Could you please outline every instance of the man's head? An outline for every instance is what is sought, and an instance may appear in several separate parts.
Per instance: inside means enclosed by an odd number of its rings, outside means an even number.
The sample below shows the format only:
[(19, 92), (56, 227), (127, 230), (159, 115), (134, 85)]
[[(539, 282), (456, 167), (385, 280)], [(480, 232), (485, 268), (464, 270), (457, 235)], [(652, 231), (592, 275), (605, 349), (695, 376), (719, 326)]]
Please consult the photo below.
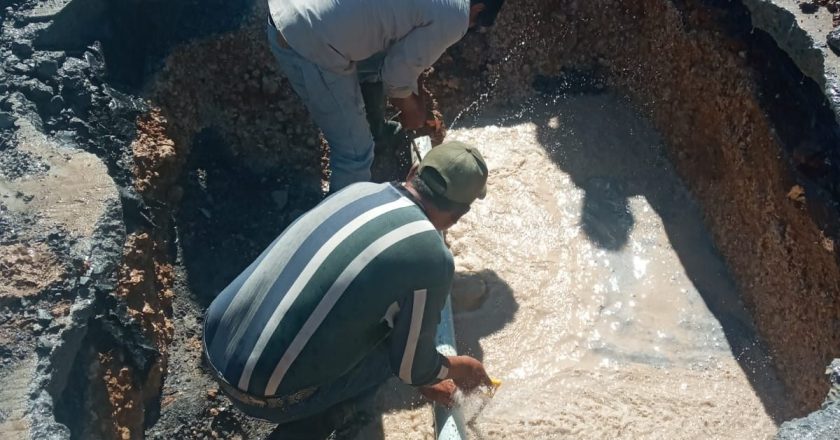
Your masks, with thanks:
[(469, 211), (471, 203), (478, 198), (483, 199), (486, 193), (488, 170), (485, 162), (479, 150), (460, 142), (454, 141), (444, 143), (432, 149), (421, 162), (410, 171), (406, 186), (413, 194), (419, 198), (429, 219), (438, 230), (445, 230), (452, 226), (465, 214)]
[(488, 27), (492, 26), (505, 0), (470, 0), (470, 28), (477, 26)]

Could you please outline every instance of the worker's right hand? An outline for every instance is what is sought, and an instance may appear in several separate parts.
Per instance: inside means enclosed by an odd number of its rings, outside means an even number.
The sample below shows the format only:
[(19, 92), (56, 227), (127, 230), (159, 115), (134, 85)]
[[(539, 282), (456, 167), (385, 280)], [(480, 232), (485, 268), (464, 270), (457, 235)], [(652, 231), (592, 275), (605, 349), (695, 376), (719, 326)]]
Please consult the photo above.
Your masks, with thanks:
[(448, 356), (449, 368), (448, 378), (451, 378), (459, 388), (466, 392), (468, 392), (480, 386), (491, 386), (492, 382), (480, 361), (468, 356)]
[(404, 129), (416, 130), (423, 127), (426, 122), (426, 117), (425, 104), (420, 96), (412, 94), (405, 98), (390, 98), (391, 103), (400, 110), (400, 121)]

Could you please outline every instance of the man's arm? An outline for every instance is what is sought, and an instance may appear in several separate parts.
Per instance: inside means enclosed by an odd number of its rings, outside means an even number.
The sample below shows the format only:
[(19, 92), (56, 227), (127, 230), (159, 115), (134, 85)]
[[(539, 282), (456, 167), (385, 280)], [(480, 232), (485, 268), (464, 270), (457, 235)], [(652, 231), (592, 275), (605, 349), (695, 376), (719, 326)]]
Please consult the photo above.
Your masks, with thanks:
[(382, 76), (387, 95), (391, 98), (405, 99), (417, 94), (417, 79), (422, 72), (433, 64), (443, 53), (446, 49), (464, 36), (468, 27), (468, 14), (464, 14), (455, 9), (441, 11), (429, 24), (414, 29), (389, 49), (383, 65)]
[(453, 269), (450, 261), (446, 273), (438, 283), (431, 287), (414, 291), (399, 303), (399, 310), (393, 318), (393, 330), (390, 337), (390, 353), (392, 370), (405, 383), (418, 387), (425, 396), (444, 405), (450, 405), (455, 386), (468, 392), (478, 386), (490, 384), (490, 380), (482, 364), (477, 360), (468, 356), (443, 356), (436, 350), (436, 335), (442, 309), (450, 289)]
[(437, 351), (435, 341), (436, 330), (440, 320), (440, 313), (446, 298), (451, 277), (447, 280), (446, 289), (440, 285), (430, 288), (415, 290), (399, 302), (399, 310), (394, 318), (394, 327), (390, 337), (390, 358), (392, 370), (405, 384), (420, 386), (435, 383), (448, 377), (448, 360)]
[(446, 378), (448, 374), (448, 360), (436, 350), (436, 335), (441, 316), (441, 311), (449, 294), (454, 274), (454, 263), (451, 255), (447, 252), (434, 256), (437, 250), (431, 251), (424, 248), (431, 260), (419, 263), (415, 262), (413, 267), (407, 268), (404, 276), (411, 279), (410, 284), (415, 285), (414, 290), (403, 295), (397, 303), (398, 307), (393, 316), (391, 333), (389, 337), (390, 349), (390, 360), (392, 371), (406, 384), (419, 386), (435, 383)]

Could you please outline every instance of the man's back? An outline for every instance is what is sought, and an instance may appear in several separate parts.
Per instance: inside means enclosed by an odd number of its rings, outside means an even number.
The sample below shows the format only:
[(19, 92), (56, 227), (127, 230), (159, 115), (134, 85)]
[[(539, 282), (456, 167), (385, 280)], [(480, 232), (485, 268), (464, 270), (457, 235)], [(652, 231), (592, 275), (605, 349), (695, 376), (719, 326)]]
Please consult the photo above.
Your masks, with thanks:
[[(427, 341), (439, 318), (439, 311), (447, 294), (453, 271), (452, 256), (420, 208), (402, 192), (389, 184), (362, 183), (354, 185), (324, 201), (293, 224), (253, 263), (222, 292), (209, 308), (205, 325), (204, 341), (210, 363), (228, 383), (257, 396), (285, 394), (333, 380), (345, 373), (382, 341), (392, 338), (392, 369), (409, 383), (429, 381), (440, 373), (439, 357)], [(399, 310), (410, 310), (422, 296), (421, 323), (412, 324), (412, 314), (402, 320)]]
[[(432, 64), (446, 48), (457, 41), (466, 33), (469, 22), (469, 0), (269, 0), (270, 14), (277, 27), (291, 46), (303, 56), (322, 67), (337, 73), (351, 72), (355, 63), (392, 47), (416, 29), (429, 30), (405, 42), (405, 48), (397, 48), (392, 56), (394, 64), (419, 64), (411, 73), (390, 72), (389, 59), (385, 62), (383, 77), (395, 76), (395, 86), (405, 86), (405, 76), (415, 82), (418, 73)], [(409, 66), (393, 66), (404, 69)]]

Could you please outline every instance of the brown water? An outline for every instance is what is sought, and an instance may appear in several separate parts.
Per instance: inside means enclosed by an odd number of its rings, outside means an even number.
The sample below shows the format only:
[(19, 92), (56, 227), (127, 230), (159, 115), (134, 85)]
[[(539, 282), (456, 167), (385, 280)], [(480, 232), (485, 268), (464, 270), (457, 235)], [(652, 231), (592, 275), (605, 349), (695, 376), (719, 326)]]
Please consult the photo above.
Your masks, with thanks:
[[(719, 438), (746, 439), (771, 437), (777, 428), (770, 414), (780, 410), (783, 394), (754, 335), (748, 316), (702, 222), (702, 214), (665, 158), (659, 135), (636, 111), (615, 96), (599, 95), (535, 99), (516, 112), (485, 114), (470, 127), (453, 130), (448, 137), (469, 142), (481, 148), (492, 171), (487, 195), (448, 235), (459, 275), (486, 285), (488, 296), (481, 308), (455, 316), (459, 351), (482, 358), (490, 374), (505, 381), (495, 398), (478, 412), (470, 408), (470, 430), (473, 438), (596, 438)], [(361, 438), (377, 437), (373, 433), (383, 428), (386, 438), (433, 438), (428, 406), (398, 409), (410, 391), (387, 389), (380, 392), (380, 403), (391, 411), (383, 417), (382, 426), (369, 429)]]

